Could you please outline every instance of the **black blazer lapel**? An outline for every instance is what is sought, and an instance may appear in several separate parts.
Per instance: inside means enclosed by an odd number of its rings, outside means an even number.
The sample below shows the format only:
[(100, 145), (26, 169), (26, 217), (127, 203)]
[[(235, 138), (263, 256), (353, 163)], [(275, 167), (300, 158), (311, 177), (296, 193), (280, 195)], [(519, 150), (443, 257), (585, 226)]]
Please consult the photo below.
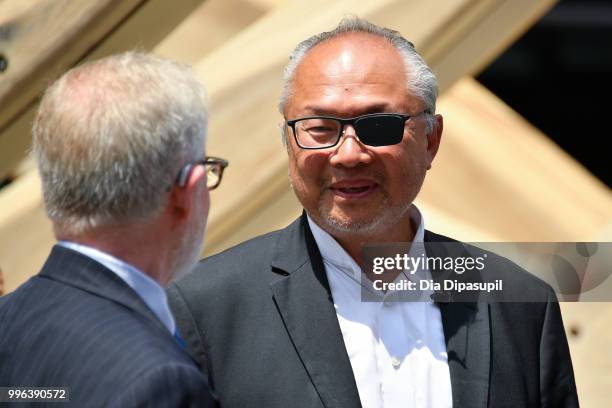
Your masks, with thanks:
[(336, 315), (330, 290), (321, 256), (307, 222), (306, 215), (302, 217), (285, 229), (278, 242), (273, 267), (275, 271), (285, 277), (271, 284), (271, 288), (276, 305), (298, 354), (325, 407), (361, 407), (357, 388)]
[[(449, 302), (439, 301), (443, 327), (446, 343), (454, 407), (487, 407), (488, 402), (491, 342), (489, 305), (485, 303), (465, 302)], [(465, 255), (459, 242), (425, 231), (425, 249), (428, 257), (449, 257)], [(439, 271), (431, 271), (434, 281), (441, 282), (445, 275)], [(443, 245), (442, 242), (453, 242), (449, 245)], [(440, 296), (441, 300), (447, 296)], [(446, 277), (452, 278), (458, 275)]]
[(122, 305), (140, 315), (167, 335), (170, 335), (169, 331), (133, 289), (114, 273), (98, 262), (80, 253), (56, 244), (41, 271), (40, 276), (61, 282), (68, 285), (79, 288), (94, 295), (106, 298)]

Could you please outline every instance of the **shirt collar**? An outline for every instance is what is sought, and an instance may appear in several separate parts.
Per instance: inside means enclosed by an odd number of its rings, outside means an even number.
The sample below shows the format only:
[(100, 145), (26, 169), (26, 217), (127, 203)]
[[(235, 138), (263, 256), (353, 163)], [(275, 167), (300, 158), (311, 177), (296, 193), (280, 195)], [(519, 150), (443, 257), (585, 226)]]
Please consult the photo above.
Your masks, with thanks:
[(72, 242), (64, 241), (59, 241), (58, 245), (65, 247), (78, 252), (98, 262), (114, 273), (119, 277), (138, 294), (145, 303), (168, 329), (173, 335), (176, 330), (176, 325), (169, 308), (166, 294), (164, 290), (157, 282), (135, 267), (111, 255), (97, 249), (84, 245)]
[[(361, 275), (361, 269), (354, 260), (330, 234), (314, 222), (311, 217), (307, 215), (308, 222), (324, 262), (331, 263), (341, 270), (346, 271), (351, 271), (355, 279), (360, 279)], [(413, 243), (423, 243), (424, 239), (424, 219), (419, 209), (413, 203), (409, 210), (409, 215), (412, 227), (416, 227), (416, 231), (414, 236)], [(415, 249), (414, 245), (411, 250)]]

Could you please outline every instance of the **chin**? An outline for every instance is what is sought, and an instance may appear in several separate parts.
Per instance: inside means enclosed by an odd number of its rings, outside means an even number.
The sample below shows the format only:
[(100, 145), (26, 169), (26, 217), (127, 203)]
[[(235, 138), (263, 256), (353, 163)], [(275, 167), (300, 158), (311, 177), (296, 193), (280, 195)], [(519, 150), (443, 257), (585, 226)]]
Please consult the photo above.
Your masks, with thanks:
[(386, 231), (391, 230), (406, 212), (407, 209), (388, 207), (385, 202), (377, 209), (372, 209), (366, 213), (358, 210), (348, 212), (331, 210), (322, 205), (319, 209), (319, 220), (322, 226), (333, 235), (335, 234), (375, 235), (384, 234)]
[(372, 234), (380, 230), (383, 223), (381, 218), (377, 218), (368, 220), (360, 219), (359, 220), (336, 217), (329, 214), (323, 217), (324, 224), (330, 229), (339, 233), (350, 234), (357, 234), (361, 235), (368, 234)]
[(375, 234), (386, 228), (384, 227), (389, 224), (387, 219), (389, 218), (387, 214), (381, 213), (370, 215), (361, 214), (353, 216), (346, 214), (337, 214), (328, 211), (320, 213), (320, 218), (324, 226), (328, 227), (327, 229), (336, 233), (337, 234), (347, 234), (370, 235)]

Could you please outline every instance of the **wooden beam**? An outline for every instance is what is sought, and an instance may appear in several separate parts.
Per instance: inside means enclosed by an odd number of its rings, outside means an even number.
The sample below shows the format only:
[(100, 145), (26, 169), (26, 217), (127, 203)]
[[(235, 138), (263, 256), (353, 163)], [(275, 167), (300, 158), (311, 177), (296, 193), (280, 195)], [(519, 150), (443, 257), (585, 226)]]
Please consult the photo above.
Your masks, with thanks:
[[(222, 187), (213, 193), (213, 201), (207, 237), (209, 251), (216, 251), (249, 235), (265, 231), (278, 225), (273, 219), (287, 220), (300, 211), (296, 203), (283, 214), (278, 210), (270, 211), (271, 203), (289, 202), (290, 192), (287, 188), (286, 154), (282, 147), (278, 125), (282, 119), (276, 110), (276, 103), (280, 89), (281, 71), (291, 49), (300, 41), (312, 34), (331, 28), (346, 14), (357, 14), (383, 25), (388, 25), (400, 30), (415, 42), (423, 54), (441, 55), (439, 50), (452, 50), (452, 44), (464, 44), (470, 37), (474, 50), (483, 50), (482, 58), (487, 58), (485, 51), (504, 38), (516, 35), (517, 29), (510, 24), (496, 23), (505, 28), (494, 36), (474, 38), (465, 34), (484, 26), (484, 20), (504, 18), (493, 11), (514, 1), (447, 0), (412, 2), (397, 0), (380, 0), (365, 2), (338, 1), (331, 3), (321, 0), (313, 0), (307, 4), (303, 2), (294, 2), (275, 8), (218, 48), (208, 53), (197, 65), (195, 69), (208, 87), (212, 105), (209, 152), (227, 157), (232, 162)], [(437, 68), (444, 73), (440, 80), (448, 83), (465, 73), (466, 68), (442, 67)], [(536, 12), (530, 7), (529, 20), (551, 1), (543, 0), (531, 4), (541, 5)], [(492, 229), (478, 236), (503, 236), (504, 232)], [(295, 25), (295, 16), (308, 15), (308, 19)], [(524, 28), (524, 20), (514, 21), (515, 26)], [(9, 195), (0, 193), (0, 201), (7, 200)], [(477, 65), (479, 59), (472, 55), (472, 63)], [(440, 45), (434, 40), (439, 37), (444, 45)], [(452, 35), (447, 33), (458, 33), (454, 43)], [(0, 232), (9, 230), (0, 225)], [(11, 195), (13, 200), (19, 200), (19, 196)], [(20, 131), (25, 134), (27, 126)]]
[[(31, 108), (34, 101), (49, 79), (54, 77), (60, 69), (71, 66), (81, 58), (82, 54), (114, 28), (139, 5), (140, 0), (130, 0), (118, 3), (110, 0), (95, 2), (82, 2), (67, 0), (48, 0), (37, 2), (18, 12), (3, 10), (7, 13), (0, 18), (2, 22), (2, 35), (0, 39), (0, 52), (7, 61), (7, 69), (0, 74), (0, 104), (3, 108), (0, 112), (0, 178), (23, 157), (30, 143), (28, 130), (32, 115), (26, 116), (27, 129), (19, 128), (19, 132), (7, 133), (7, 129)], [(9, 7), (18, 1), (3, 2), (4, 7)], [(30, 2), (21, 2), (23, 7)]]
[[(424, 211), (428, 228), (467, 241), (547, 241), (610, 240), (612, 207), (612, 195), (606, 187), (552, 142), (474, 80), (467, 78), (458, 83), (441, 98), (439, 111), (445, 116), (445, 129), (441, 148), (417, 202)], [(287, 159), (277, 135), (269, 135), (272, 147), (260, 156), (261, 150), (249, 152), (254, 161), (245, 169), (240, 161), (233, 162), (221, 188), (212, 193), (212, 212), (218, 218), (208, 226), (206, 254), (213, 253), (261, 233), (282, 227), (302, 211), (288, 184), (285, 162), (279, 169), (268, 169), (265, 161), (277, 156)], [(39, 183), (36, 172), (32, 170), (0, 193), (0, 268), (5, 270), (6, 287), (10, 290), (36, 271), (53, 242), (51, 227), (42, 210)], [(244, 218), (240, 213), (219, 215), (225, 204), (239, 190), (247, 190), (249, 195), (242, 203), (244, 211), (253, 215)], [(247, 172), (257, 173), (258, 167), (271, 171), (260, 180)], [(258, 205), (260, 198), (266, 205)]]
[(440, 150), (420, 195), (420, 199), (429, 206), (442, 209), (490, 234), (503, 233), (503, 241), (574, 241), (595, 239), (612, 219), (612, 192), (563, 150), (475, 80), (467, 78), (454, 85), (440, 100), (439, 111), (445, 118), (445, 127)]
[(42, 203), (42, 197), (38, 175), (35, 169), (32, 169), (14, 182), (0, 191), (0, 267), (3, 271), (6, 291), (11, 291), (31, 276), (37, 273), (49, 253), (51, 247), (55, 241), (53, 236), (51, 223), (46, 216)]
[(257, 7), (265, 10), (269, 10), (283, 5), (287, 3), (288, 3), (289, 0), (247, 0), (247, 2)]
[(609, 405), (609, 390), (612, 383), (612, 356), (608, 353), (602, 353), (602, 349), (607, 351), (612, 343), (612, 303), (594, 302), (584, 303), (561, 303), (561, 308), (570, 348), (574, 372), (581, 406), (588, 407), (604, 407)]
[(7, 69), (0, 73), (0, 107), (0, 178), (7, 174), (23, 157), (30, 144), (29, 130), (38, 95), (57, 75), (84, 59), (95, 58), (135, 47), (147, 49), (154, 45), (199, 4), (202, 0), (184, 0), (169, 2), (162, 0), (110, 0), (90, 1), (68, 0), (48, 0), (33, 2), (31, 7), (22, 7), (17, 10), (9, 5), (19, 0), (5, 0), (1, 12), (6, 11), (7, 15), (0, 15), (0, 52), (8, 62)]
[(269, 9), (249, 0), (207, 0), (195, 10), (155, 47), (154, 52), (160, 56), (170, 58), (191, 64), (195, 64), (215, 49), (221, 46), (246, 27), (262, 17)]
[[(612, 240), (612, 198), (609, 190), (542, 134), (471, 78), (465, 78), (448, 91), (439, 101), (439, 110), (445, 117), (445, 129), (441, 149), (418, 200), (428, 228), (467, 241), (487, 241), (584, 240), (607, 241)], [(51, 227), (40, 204), (40, 188), (36, 173), (32, 170), (0, 194), (0, 268), (5, 270), (7, 290), (11, 290), (37, 271), (45, 258), (53, 241)], [(608, 397), (612, 359), (600, 353), (611, 340), (612, 303), (567, 303), (561, 305), (571, 350), (580, 399), (584, 406), (602, 406)], [(276, 172), (281, 175), (265, 186), (251, 186), (251, 195), (264, 194), (267, 203), (244, 222), (222, 223), (208, 230), (206, 252), (213, 253), (266, 231), (283, 227), (300, 213), (300, 208), (286, 180), (285, 168)], [(241, 183), (225, 183), (222, 188), (212, 193), (213, 211), (221, 204), (218, 192), (250, 187)], [(285, 154), (280, 150), (269, 154)]]
[[(390, 26), (401, 31), (416, 43), (418, 49), (425, 55), (431, 54), (435, 70), (439, 72), (440, 82), (447, 86), (461, 76), (478, 67), (482, 60), (490, 58), (490, 50), (525, 29), (525, 20), (531, 21), (554, 2), (547, 0), (532, 2), (448, 0), (413, 2), (386, 0), (363, 2), (336, 1), (332, 5), (322, 0), (314, 0), (307, 4), (300, 2), (292, 2), (274, 9), (218, 49), (208, 54), (194, 67), (207, 86), (212, 104), (209, 151), (226, 156), (240, 167), (233, 166), (229, 169), (224, 187), (215, 193), (218, 198), (210, 217), (209, 248), (215, 247), (214, 238), (225, 234), (237, 225), (243, 225), (269, 204), (269, 196), (252, 193), (260, 190), (279, 177), (286, 177), (286, 158), (279, 143), (278, 124), (283, 120), (275, 108), (281, 86), (282, 70), (290, 52), (297, 43), (311, 35), (334, 27), (342, 17), (348, 14), (356, 14), (379, 24)], [(455, 65), (441, 58), (443, 51), (452, 50), (454, 46), (483, 51), (481, 55), (470, 54), (470, 65)], [(500, 25), (500, 30), (495, 35), (483, 36), (467, 35), (492, 25)], [(522, 6), (522, 12), (512, 14), (512, 20), (508, 22), (501, 11), (511, 4)], [(308, 15), (308, 20), (295, 25), (295, 16)], [(249, 180), (249, 189), (242, 186), (243, 180)]]
[(432, 66), (438, 77), (441, 91), (447, 89), (466, 74), (475, 75), (488, 65), (536, 22), (555, 4), (557, 0), (514, 0), (510, 1), (478, 2), (463, 7), (457, 16), (453, 16), (441, 30), (434, 35), (424, 39), (422, 46), (424, 59)]
[[(417, 201), (424, 211), (429, 228), (466, 241), (553, 241), (604, 240), (612, 238), (612, 196), (609, 189), (554, 143), (476, 81), (465, 77), (444, 94), (439, 102), (439, 111), (445, 118), (445, 129), (440, 150)], [(228, 177), (221, 188), (213, 193), (213, 209), (207, 237), (207, 253), (213, 253), (245, 239), (281, 226), (300, 213), (300, 207), (288, 186), (285, 152), (280, 148), (268, 150), (260, 156), (253, 145), (249, 153), (238, 148), (222, 153), (238, 156), (239, 169), (228, 168)], [(246, 195), (241, 203), (248, 205), (232, 213), (227, 201), (241, 193)], [(263, 162), (277, 159), (281, 162), (278, 169), (259, 178), (255, 173), (266, 170)], [(269, 142), (260, 141), (265, 147), (272, 143), (281, 144), (271, 130), (267, 136)], [(216, 154), (221, 147), (211, 150)], [(266, 204), (258, 205), (260, 199)]]

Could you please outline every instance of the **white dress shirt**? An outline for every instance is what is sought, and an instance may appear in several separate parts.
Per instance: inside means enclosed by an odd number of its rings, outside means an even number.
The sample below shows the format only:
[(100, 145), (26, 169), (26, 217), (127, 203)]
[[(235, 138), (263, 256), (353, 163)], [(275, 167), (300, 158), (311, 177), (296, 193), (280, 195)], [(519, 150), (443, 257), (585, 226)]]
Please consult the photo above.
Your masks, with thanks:
[(100, 263), (113, 272), (119, 277), (137, 293), (144, 302), (159, 319), (173, 336), (175, 334), (176, 326), (173, 316), (168, 305), (167, 297), (163, 288), (154, 280), (141, 271), (129, 264), (111, 255), (94, 248), (84, 245), (66, 241), (59, 241), (58, 245), (74, 250)]
[[(340, 327), (355, 379), (363, 408), (384, 408), (417, 407), (446, 408), (452, 406), (452, 397), (449, 367), (440, 311), (436, 304), (430, 301), (421, 302), (393, 301), (394, 292), (381, 295), (380, 302), (364, 302), (361, 297), (362, 293), (361, 279), (367, 279), (351, 256), (331, 236), (308, 217), (308, 221), (322, 256)], [(417, 227), (414, 242), (422, 244), (424, 236), (424, 222), (419, 210), (414, 206), (410, 210), (411, 223)], [(419, 278), (431, 278), (430, 270), (419, 270)], [(419, 256), (414, 253), (416, 245), (412, 245), (409, 256)], [(395, 281), (402, 278), (401, 273)]]

